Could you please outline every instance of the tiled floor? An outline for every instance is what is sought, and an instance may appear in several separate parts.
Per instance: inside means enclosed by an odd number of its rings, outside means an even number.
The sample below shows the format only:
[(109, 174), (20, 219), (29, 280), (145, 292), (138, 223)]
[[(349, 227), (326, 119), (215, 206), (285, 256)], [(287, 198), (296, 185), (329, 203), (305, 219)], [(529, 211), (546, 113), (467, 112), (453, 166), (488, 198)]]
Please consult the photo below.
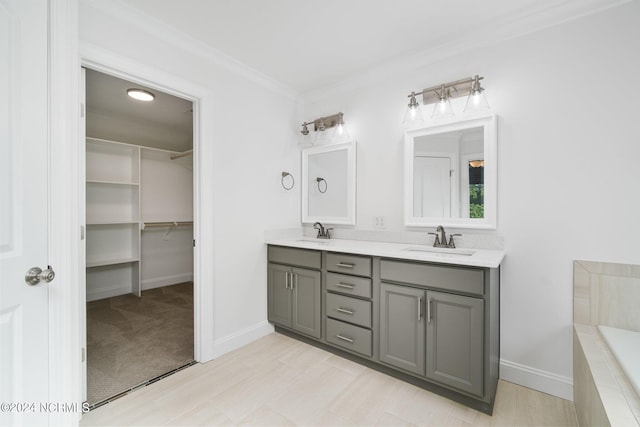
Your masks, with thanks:
[(206, 364), (196, 365), (84, 415), (81, 426), (114, 425), (152, 425), (173, 426), (196, 425), (241, 425), (286, 426), (302, 425), (433, 426), (576, 426), (573, 403), (506, 382), (500, 382), (493, 416), (489, 416), (304, 343), (275, 333)]

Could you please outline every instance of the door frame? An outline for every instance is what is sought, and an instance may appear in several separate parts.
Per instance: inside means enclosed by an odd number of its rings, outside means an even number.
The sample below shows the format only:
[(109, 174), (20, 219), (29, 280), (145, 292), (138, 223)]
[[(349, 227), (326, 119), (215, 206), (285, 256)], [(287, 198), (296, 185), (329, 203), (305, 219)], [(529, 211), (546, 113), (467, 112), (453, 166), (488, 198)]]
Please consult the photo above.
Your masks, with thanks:
[[(211, 144), (205, 144), (204, 141), (211, 141), (212, 127), (201, 117), (208, 117), (213, 108), (211, 95), (209, 90), (183, 78), (143, 64), (93, 45), (81, 42), (79, 51), (81, 66), (165, 92), (193, 102), (194, 127), (193, 131), (194, 233), (195, 244), (194, 253), (194, 359), (198, 362), (205, 362), (213, 359), (215, 335), (213, 309), (214, 282), (213, 231), (213, 206), (212, 169), (204, 166), (212, 164), (213, 150)], [(85, 285), (84, 276), (79, 278), (80, 285), (78, 292), (79, 299), (86, 297), (82, 289)], [(84, 135), (80, 135), (79, 154), (84, 160)], [(77, 179), (80, 184), (84, 183), (85, 169), (80, 168)], [(81, 322), (86, 329), (86, 313), (82, 310)], [(83, 218), (77, 227), (85, 225)], [(86, 301), (80, 301), (83, 308)], [(78, 210), (84, 207), (78, 206)]]

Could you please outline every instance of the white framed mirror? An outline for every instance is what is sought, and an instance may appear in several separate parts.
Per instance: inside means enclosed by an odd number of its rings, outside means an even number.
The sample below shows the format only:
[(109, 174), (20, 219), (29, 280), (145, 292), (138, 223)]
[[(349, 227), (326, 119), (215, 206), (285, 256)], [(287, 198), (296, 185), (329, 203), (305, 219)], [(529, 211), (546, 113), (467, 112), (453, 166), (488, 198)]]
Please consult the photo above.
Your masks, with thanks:
[(434, 227), (438, 225), (462, 228), (495, 229), (497, 224), (497, 117), (493, 115), (484, 116), (410, 130), (405, 133), (404, 173), (405, 226)]
[(320, 222), (330, 224), (339, 224), (354, 225), (356, 221), (356, 141), (346, 143), (302, 149), (302, 223), (309, 223)]

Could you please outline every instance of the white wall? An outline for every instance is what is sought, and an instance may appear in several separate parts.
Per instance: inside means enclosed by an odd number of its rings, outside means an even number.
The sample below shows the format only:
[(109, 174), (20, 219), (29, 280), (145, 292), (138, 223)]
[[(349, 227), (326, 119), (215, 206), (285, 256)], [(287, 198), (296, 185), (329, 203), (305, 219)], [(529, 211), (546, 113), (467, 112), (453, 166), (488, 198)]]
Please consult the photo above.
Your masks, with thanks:
[(165, 76), (175, 76), (205, 89), (210, 95), (202, 109), (201, 120), (211, 132), (204, 135), (203, 146), (202, 172), (207, 178), (201, 190), (213, 198), (213, 208), (201, 222), (205, 230), (213, 230), (202, 237), (212, 249), (213, 257), (203, 261), (213, 270), (212, 277), (201, 277), (208, 287), (213, 282), (216, 288), (211, 301), (204, 302), (213, 306), (213, 336), (206, 336), (203, 345), (218, 354), (242, 342), (242, 333), (263, 332), (268, 329), (266, 322), (266, 248), (264, 244), (264, 229), (296, 226), (300, 224), (299, 191), (286, 191), (280, 186), (281, 170), (291, 171), (299, 184), (299, 157), (294, 130), (296, 105), (293, 97), (275, 85), (261, 84), (260, 78), (251, 73), (236, 73), (212, 59), (207, 59), (147, 31), (146, 21), (127, 23), (98, 8), (111, 8), (111, 2), (82, 1), (80, 5), (80, 28), (81, 52), (88, 46), (123, 57)]
[[(166, 222), (193, 221), (193, 178), (192, 155), (172, 160), (170, 152), (143, 148), (141, 152), (140, 179), (140, 206), (142, 222)], [(193, 227), (189, 225), (183, 225), (176, 227), (145, 227), (141, 234), (141, 261), (140, 265), (141, 289), (145, 290), (193, 280)]]
[[(498, 234), (504, 235), (507, 255), (502, 272), (502, 358), (507, 362), (502, 372), (517, 381), (561, 395), (570, 394), (571, 363), (572, 259), (586, 259), (637, 264), (640, 223), (637, 219), (640, 203), (633, 186), (640, 180), (640, 132), (637, 127), (640, 65), (639, 2), (632, 3), (526, 36), (477, 49), (362, 87), (307, 101), (303, 117), (311, 118), (343, 111), (351, 133), (358, 141), (358, 229), (373, 229), (373, 216), (384, 216), (387, 229), (402, 230), (402, 120), (408, 92), (479, 73), (486, 77), (487, 96), (495, 112), (499, 114), (499, 199)], [(213, 101), (202, 120), (216, 131), (206, 140), (207, 190), (214, 194), (215, 206), (210, 218), (214, 253), (214, 337), (221, 346), (266, 321), (266, 250), (263, 243), (264, 229), (299, 225), (299, 189), (288, 192), (280, 187), (280, 172), (287, 169), (299, 181), (299, 151), (296, 143), (300, 120), (293, 97), (259, 83), (250, 74), (237, 73), (144, 31), (145, 25), (125, 24), (93, 8), (99, 2), (84, 0), (80, 9), (80, 40), (198, 84), (212, 92)], [(542, 377), (549, 379), (549, 384), (535, 383)]]
[(371, 84), (335, 91), (330, 96), (308, 95), (304, 117), (310, 118), (342, 111), (352, 136), (358, 141), (357, 229), (373, 229), (373, 216), (384, 216), (388, 230), (402, 230), (402, 120), (410, 91), (478, 74), (483, 75), (490, 105), (499, 116), (499, 205), (497, 234), (504, 235), (507, 255), (502, 270), (501, 349), (503, 377), (562, 396), (571, 397), (572, 359), (572, 259), (585, 259), (637, 264), (640, 254), (640, 201), (637, 184), (640, 180), (640, 102), (640, 54), (640, 4), (635, 2), (515, 39), (480, 48)]

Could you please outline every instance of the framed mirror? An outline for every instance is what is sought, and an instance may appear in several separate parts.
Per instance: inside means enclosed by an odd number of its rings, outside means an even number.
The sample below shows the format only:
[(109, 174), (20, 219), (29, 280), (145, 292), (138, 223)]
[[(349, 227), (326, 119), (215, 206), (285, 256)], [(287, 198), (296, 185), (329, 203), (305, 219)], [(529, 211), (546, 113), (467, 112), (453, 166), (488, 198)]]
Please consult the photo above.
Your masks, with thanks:
[(438, 225), (462, 228), (495, 229), (497, 225), (497, 119), (495, 115), (491, 115), (411, 130), (405, 133), (404, 176), (405, 226), (425, 226), (434, 227)]
[(330, 224), (344, 224), (353, 225), (357, 222), (355, 217), (356, 197), (356, 144), (354, 140), (348, 143), (307, 148), (302, 151), (302, 223), (309, 223), (320, 222)]

